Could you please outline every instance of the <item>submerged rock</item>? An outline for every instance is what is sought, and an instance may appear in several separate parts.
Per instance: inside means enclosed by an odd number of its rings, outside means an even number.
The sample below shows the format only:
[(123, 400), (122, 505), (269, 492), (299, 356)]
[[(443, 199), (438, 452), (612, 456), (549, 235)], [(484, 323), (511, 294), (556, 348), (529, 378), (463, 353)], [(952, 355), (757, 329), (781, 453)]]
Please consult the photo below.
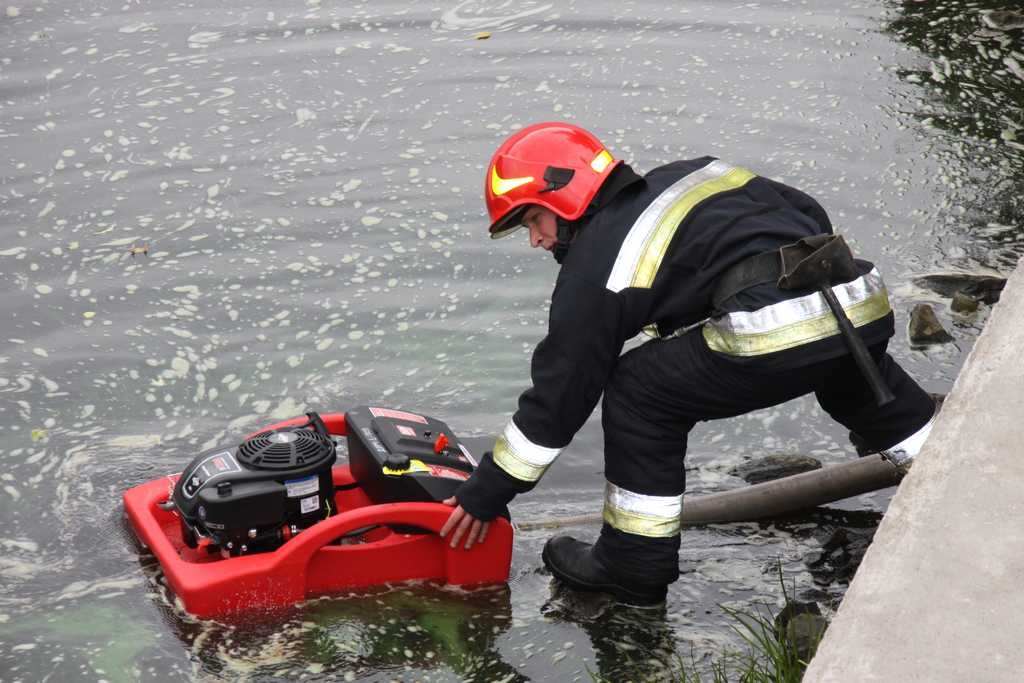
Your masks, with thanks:
[(999, 301), (1000, 294), (1006, 283), (1006, 278), (997, 274), (985, 273), (973, 273), (950, 271), (925, 274), (911, 279), (915, 285), (931, 290), (943, 296), (952, 297), (959, 291), (987, 304), (993, 304)]
[(815, 652), (828, 625), (827, 620), (823, 617), (817, 604), (793, 601), (788, 601), (782, 611), (775, 617), (774, 624), (777, 639), (782, 643), (797, 653), (799, 659), (804, 662), (809, 662)]
[(809, 456), (786, 454), (774, 454), (763, 458), (738, 465), (730, 470), (729, 474), (742, 478), (750, 484), (756, 484), (822, 468), (821, 462)]
[(951, 342), (953, 338), (944, 328), (939, 321), (932, 307), (928, 304), (916, 304), (912, 311), (908, 327), (909, 341), (914, 345), (925, 345)]
[(976, 298), (962, 291), (958, 291), (953, 294), (951, 304), (951, 308), (954, 312), (963, 313), (970, 313), (976, 311), (980, 305), (980, 301)]
[(836, 583), (846, 583), (851, 580), (873, 538), (879, 520), (865, 527), (843, 526), (832, 529), (830, 534), (825, 526), (822, 531), (828, 533), (827, 537), (821, 542), (821, 550), (810, 553), (803, 560), (817, 583), (821, 585), (830, 585)]

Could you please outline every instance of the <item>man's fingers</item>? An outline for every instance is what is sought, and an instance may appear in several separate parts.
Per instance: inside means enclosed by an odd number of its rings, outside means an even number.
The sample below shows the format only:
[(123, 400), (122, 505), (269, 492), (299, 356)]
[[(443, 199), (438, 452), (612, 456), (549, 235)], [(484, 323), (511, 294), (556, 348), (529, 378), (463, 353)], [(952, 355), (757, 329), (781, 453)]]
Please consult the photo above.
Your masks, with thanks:
[(464, 547), (465, 550), (469, 550), (476, 541), (479, 535), (480, 529), (482, 523), (478, 520), (474, 519), (472, 524), (466, 537), (466, 541)]
[(474, 544), (483, 542), (485, 538), (490, 525), (490, 523), (478, 520), (475, 520), (466, 542), (465, 549), (470, 549)]
[(463, 517), (466, 513), (461, 506), (455, 508), (449, 516), (439, 533), (443, 539), (455, 526)]
[[(467, 512), (462, 507), (457, 505), (446, 520), (439, 533), (442, 538), (450, 537), (450, 544), (451, 548), (457, 548), (461, 540), (465, 539), (464, 549), (468, 550), (475, 544), (484, 542), (490, 526), (490, 522), (481, 521), (475, 518)], [(452, 497), (441, 502), (451, 505), (456, 505), (456, 499)]]
[(450, 544), (451, 548), (456, 548), (460, 541), (476, 520), (471, 515), (465, 514), (459, 522), (452, 536)]

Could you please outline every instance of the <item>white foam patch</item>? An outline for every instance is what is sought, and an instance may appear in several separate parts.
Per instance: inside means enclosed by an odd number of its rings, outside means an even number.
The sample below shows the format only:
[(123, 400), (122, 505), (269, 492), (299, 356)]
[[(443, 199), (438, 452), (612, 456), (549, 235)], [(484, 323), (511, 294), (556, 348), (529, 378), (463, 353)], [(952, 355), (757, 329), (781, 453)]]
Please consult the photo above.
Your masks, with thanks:
[(223, 32), (207, 31), (200, 31), (190, 35), (187, 40), (189, 44), (201, 45), (208, 45), (220, 41), (223, 36)]
[(81, 598), (94, 593), (116, 591), (121, 592), (144, 584), (144, 577), (137, 573), (127, 574), (117, 578), (106, 578), (93, 581), (76, 581), (65, 587), (57, 596), (57, 601)]
[(184, 378), (188, 374), (190, 367), (190, 363), (184, 358), (177, 356), (170, 361), (171, 369), (178, 378)]
[(151, 32), (159, 30), (154, 24), (147, 22), (140, 22), (138, 23), (132, 24), (120, 27), (118, 30), (119, 33), (130, 34), (145, 32)]
[(110, 439), (105, 442), (107, 447), (124, 450), (139, 450), (152, 448), (160, 444), (163, 438), (161, 434), (125, 434)]

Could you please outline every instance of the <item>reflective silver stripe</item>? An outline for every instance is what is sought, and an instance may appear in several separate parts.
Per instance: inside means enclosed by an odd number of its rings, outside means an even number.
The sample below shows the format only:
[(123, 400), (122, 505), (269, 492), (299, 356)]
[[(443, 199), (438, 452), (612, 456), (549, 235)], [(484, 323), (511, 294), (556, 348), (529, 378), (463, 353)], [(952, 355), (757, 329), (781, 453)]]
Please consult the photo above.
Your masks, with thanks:
[(523, 481), (534, 482), (540, 479), (550, 464), (558, 457), (561, 449), (542, 446), (534, 443), (527, 438), (511, 419), (495, 445), (492, 455), (495, 464), (510, 475)]
[[(703, 333), (711, 349), (731, 355), (750, 356), (780, 351), (838, 334), (838, 325), (822, 295), (817, 292), (772, 304), (753, 311), (732, 312), (713, 319), (705, 326)], [(851, 282), (833, 286), (832, 290), (854, 325), (860, 326), (881, 318), (891, 311), (884, 280), (876, 268)]]
[(621, 246), (606, 285), (607, 289), (617, 292), (628, 287), (650, 287), (658, 268), (678, 225), (696, 204), (711, 195), (741, 186), (755, 176), (748, 171), (717, 160), (680, 179), (660, 194), (641, 214), (631, 228)]
[(605, 499), (603, 515), (604, 520), (613, 527), (623, 532), (650, 537), (671, 537), (679, 532), (683, 494), (672, 496), (657, 496), (635, 493), (617, 486), (610, 482), (606, 482)]
[(906, 464), (919, 454), (935, 422), (934, 415), (923, 427), (900, 442), (890, 448), (882, 450), (881, 455), (898, 467)]

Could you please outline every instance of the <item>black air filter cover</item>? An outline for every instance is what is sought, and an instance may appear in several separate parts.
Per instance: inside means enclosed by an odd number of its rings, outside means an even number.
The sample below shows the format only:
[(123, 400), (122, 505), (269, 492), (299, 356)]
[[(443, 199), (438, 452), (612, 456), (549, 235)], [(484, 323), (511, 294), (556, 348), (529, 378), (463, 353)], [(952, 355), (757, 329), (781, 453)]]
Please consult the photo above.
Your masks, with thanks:
[(291, 431), (270, 431), (257, 434), (239, 446), (237, 457), (239, 462), (253, 469), (276, 470), (293, 470), (313, 467), (333, 457), (335, 453), (335, 447), (330, 438), (322, 435), (311, 429), (298, 429)]

